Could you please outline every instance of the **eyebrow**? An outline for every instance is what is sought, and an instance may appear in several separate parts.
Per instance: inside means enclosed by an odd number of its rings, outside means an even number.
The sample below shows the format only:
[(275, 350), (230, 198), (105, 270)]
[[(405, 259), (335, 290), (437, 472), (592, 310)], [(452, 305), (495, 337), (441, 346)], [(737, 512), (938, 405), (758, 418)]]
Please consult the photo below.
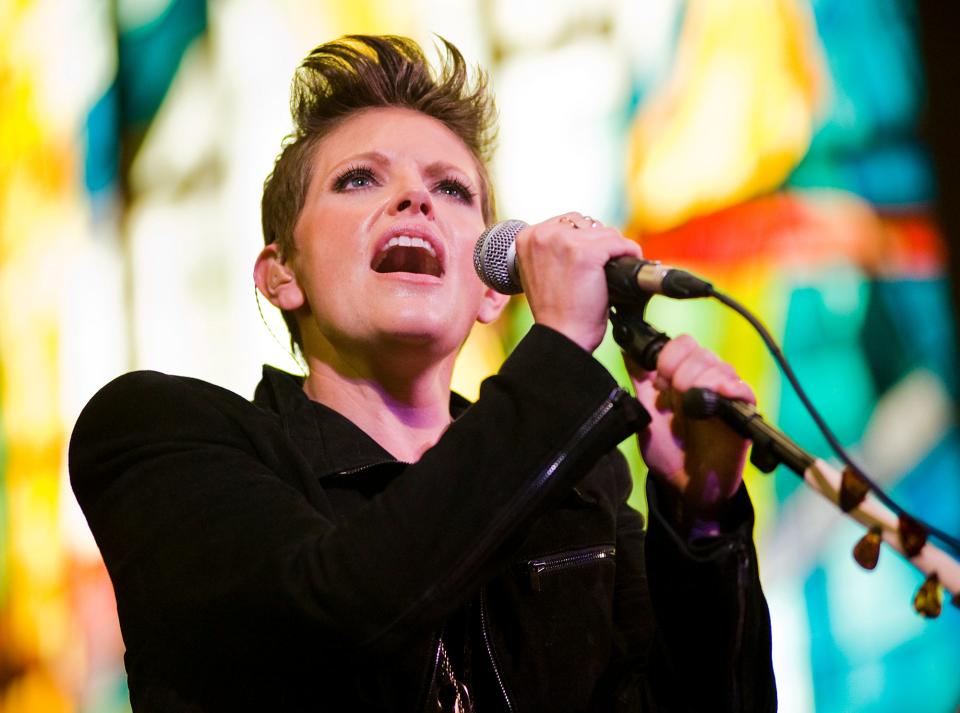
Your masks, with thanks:
[[(432, 178), (442, 177), (449, 173), (454, 172), (464, 177), (472, 184), (478, 183), (476, 179), (467, 171), (455, 164), (442, 160), (429, 163), (424, 169), (424, 173)], [(367, 151), (349, 157), (333, 166), (329, 173), (335, 173), (344, 167), (357, 162), (368, 161), (381, 165), (388, 165), (392, 162), (389, 156), (379, 151)]]
[(453, 172), (465, 178), (471, 183), (477, 182), (471, 174), (458, 166), (449, 162), (440, 160), (433, 162), (426, 166), (425, 173), (431, 177), (443, 177)]
[(335, 172), (341, 168), (360, 161), (368, 161), (380, 164), (389, 164), (390, 160), (386, 155), (378, 151), (369, 151), (353, 155), (341, 161), (339, 161), (331, 167), (330, 171)]

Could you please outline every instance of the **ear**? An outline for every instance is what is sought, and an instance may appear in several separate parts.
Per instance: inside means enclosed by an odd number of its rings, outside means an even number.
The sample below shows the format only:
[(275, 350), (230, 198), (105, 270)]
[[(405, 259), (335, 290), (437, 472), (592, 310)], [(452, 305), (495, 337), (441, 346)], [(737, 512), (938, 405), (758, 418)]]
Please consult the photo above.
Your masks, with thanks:
[(305, 303), (304, 293), (300, 287), (291, 265), (284, 261), (276, 244), (272, 243), (265, 246), (258, 256), (255, 264), (254, 273), (255, 284), (262, 294), (275, 306), (282, 310), (292, 311), (298, 309)]
[(480, 307), (477, 318), (478, 322), (485, 324), (491, 323), (498, 318), (509, 301), (510, 296), (497, 292), (491, 288), (487, 288), (484, 293), (483, 300)]

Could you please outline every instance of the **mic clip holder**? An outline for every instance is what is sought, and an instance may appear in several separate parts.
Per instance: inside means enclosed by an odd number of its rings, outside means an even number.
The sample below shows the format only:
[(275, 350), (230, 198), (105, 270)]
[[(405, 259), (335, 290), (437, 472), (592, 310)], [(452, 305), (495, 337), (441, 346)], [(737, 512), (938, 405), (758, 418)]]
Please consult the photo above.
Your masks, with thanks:
[(663, 347), (669, 340), (668, 336), (652, 327), (644, 318), (644, 313), (652, 292), (639, 297), (635, 297), (629, 301), (619, 301), (612, 303), (610, 311), (610, 319), (613, 329), (613, 338), (626, 354), (643, 368), (649, 371), (655, 370), (658, 355)]
[[(742, 436), (752, 440), (751, 461), (759, 470), (768, 473), (782, 463), (801, 476), (814, 460), (782, 432), (768, 424), (753, 407), (742, 402), (733, 401), (702, 389), (691, 389), (684, 397), (684, 410), (694, 418), (719, 417)], [(610, 314), (614, 339), (624, 352), (646, 370), (653, 371), (660, 351), (669, 340), (668, 336), (646, 322), (644, 314), (652, 293), (636, 297), (628, 301), (618, 301), (611, 305)]]
[[(768, 473), (782, 463), (801, 476), (814, 459), (780, 431), (767, 423), (753, 407), (748, 404), (729, 400), (701, 389), (692, 389), (684, 398), (685, 411), (696, 419), (717, 415), (742, 436), (753, 441), (750, 460), (759, 470)], [(624, 352), (644, 369), (654, 371), (660, 350), (670, 340), (667, 335), (651, 326), (645, 319), (645, 310), (653, 293), (648, 293), (628, 299), (619, 299), (611, 305), (610, 314), (614, 339)]]

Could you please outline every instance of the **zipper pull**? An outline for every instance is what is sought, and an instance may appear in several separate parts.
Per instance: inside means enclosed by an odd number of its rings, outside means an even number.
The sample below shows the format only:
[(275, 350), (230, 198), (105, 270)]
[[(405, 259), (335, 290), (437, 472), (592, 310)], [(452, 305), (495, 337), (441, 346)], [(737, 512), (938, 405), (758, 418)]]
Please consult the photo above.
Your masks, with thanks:
[(475, 713), (475, 709), (467, 686), (464, 683), (457, 681), (457, 693), (454, 705), (454, 713)]
[(537, 592), (542, 591), (542, 586), (541, 575), (547, 567), (546, 563), (542, 561), (534, 561), (529, 563), (529, 571), (531, 588)]
[(437, 709), (438, 713), (476, 713), (470, 692), (466, 684), (457, 680), (456, 683), (449, 682), (445, 682), (438, 688), (437, 695)]

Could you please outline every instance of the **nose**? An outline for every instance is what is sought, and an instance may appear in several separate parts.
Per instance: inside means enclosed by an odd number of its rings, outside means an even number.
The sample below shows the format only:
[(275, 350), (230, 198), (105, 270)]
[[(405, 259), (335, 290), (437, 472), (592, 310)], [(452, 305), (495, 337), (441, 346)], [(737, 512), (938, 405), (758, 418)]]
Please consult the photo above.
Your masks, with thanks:
[(402, 188), (393, 198), (390, 213), (396, 215), (405, 213), (421, 214), (430, 218), (433, 218), (433, 205), (430, 193), (420, 184), (415, 185), (411, 184)]

